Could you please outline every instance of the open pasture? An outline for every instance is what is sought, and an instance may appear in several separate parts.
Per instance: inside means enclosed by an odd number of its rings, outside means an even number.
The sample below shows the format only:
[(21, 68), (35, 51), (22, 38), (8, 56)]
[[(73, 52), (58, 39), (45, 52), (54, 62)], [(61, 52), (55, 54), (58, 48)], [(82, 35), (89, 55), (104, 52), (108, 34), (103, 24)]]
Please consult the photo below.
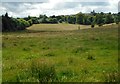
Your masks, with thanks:
[[(29, 27), (27, 31), (15, 32), (3, 33), (2, 38), (2, 56), (3, 72), (2, 76), (3, 82), (45, 82), (47, 81), (52, 82), (56, 81), (63, 82), (114, 82), (118, 81), (118, 26), (116, 25), (111, 25), (106, 27), (94, 28), (89, 28), (89, 26), (84, 26), (80, 28), (84, 30), (77, 30), (77, 25), (72, 25), (66, 26), (66, 24), (59, 24), (61, 25), (53, 24), (52, 25), (48, 24), (47, 26), (44, 24), (37, 25), (39, 24)], [(61, 30), (59, 31), (48, 31), (50, 30)]]

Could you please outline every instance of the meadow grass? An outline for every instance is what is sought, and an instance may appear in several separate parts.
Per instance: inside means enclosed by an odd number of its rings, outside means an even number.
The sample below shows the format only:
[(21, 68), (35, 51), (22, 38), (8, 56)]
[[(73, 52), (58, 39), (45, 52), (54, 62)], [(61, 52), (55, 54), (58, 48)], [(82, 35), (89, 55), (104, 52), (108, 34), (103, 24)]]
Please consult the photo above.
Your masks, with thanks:
[(84, 25), (72, 24), (34, 24), (36, 25), (32, 25), (31, 27), (28, 27), (28, 30), (41, 31), (59, 31), (72, 30), (78, 30), (79, 25), (81, 29), (88, 28), (90, 28), (90, 25), (86, 25), (88, 26)]
[[(38, 25), (33, 25), (33, 28), (31, 26), (31, 31), (29, 29), (25, 31), (17, 32), (11, 32), (3, 33), (2, 38), (3, 39), (2, 44), (2, 66), (3, 64), (2, 81), (5, 82), (56, 82), (54, 81), (61, 82), (114, 82), (119, 81), (118, 78), (118, 26), (116, 25), (109, 26), (97, 28), (90, 28), (82, 30), (76, 30), (60, 31), (48, 31), (48, 29), (44, 29), (44, 33), (41, 28), (41, 27), (45, 28), (44, 27), (39, 25), (44, 25), (45, 27), (45, 24), (42, 24)], [(60, 29), (59, 25), (53, 24), (51, 24), (56, 26), (52, 29), (57, 28), (59, 27)], [(35, 30), (38, 28), (39, 27), (38, 31), (33, 31), (32, 30), (32, 29), (37, 28)], [(60, 25), (65, 27), (64, 30), (66, 27), (67, 26), (65, 26), (61, 24)], [(70, 26), (67, 27), (68, 29)]]

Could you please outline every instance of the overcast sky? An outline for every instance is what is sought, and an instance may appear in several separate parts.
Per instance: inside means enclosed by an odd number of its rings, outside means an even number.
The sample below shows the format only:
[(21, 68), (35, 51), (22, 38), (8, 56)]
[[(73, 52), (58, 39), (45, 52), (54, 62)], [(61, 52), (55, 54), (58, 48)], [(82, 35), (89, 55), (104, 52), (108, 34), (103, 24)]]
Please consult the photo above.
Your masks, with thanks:
[(18, 1), (14, 0), (1, 0), (2, 3), (0, 3), (0, 13), (1, 15), (6, 13), (7, 11), (9, 14), (9, 16), (16, 17), (25, 17), (29, 15), (32, 16), (39, 16), (41, 14), (46, 14), (47, 16), (56, 15), (66, 15), (75, 14), (79, 12), (88, 13), (92, 11), (93, 10), (95, 10), (97, 12), (106, 12), (106, 13), (108, 12), (117, 13), (119, 8), (118, 5), (119, 0), (16, 0)]

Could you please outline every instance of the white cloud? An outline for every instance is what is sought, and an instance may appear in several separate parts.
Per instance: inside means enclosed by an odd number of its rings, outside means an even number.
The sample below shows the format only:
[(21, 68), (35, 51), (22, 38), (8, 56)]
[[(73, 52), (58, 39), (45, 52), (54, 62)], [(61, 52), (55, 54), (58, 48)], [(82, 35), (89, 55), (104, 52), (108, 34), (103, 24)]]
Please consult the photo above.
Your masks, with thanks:
[(119, 0), (118, 7), (118, 12), (120, 12), (120, 2)]
[(109, 2), (110, 6), (108, 8), (112, 10), (114, 12), (118, 12), (118, 4), (119, 0), (111, 0), (113, 1), (109, 0)]
[(1, 0), (1, 2), (48, 2), (50, 0)]
[(7, 10), (5, 7), (4, 8), (0, 2), (0, 14), (5, 14), (6, 10)]
[[(97, 11), (98, 12), (117, 12), (118, 10), (118, 1), (120, 0), (45, 0), (45, 2), (41, 3), (36, 3), (38, 2), (32, 3), (2, 3), (3, 5), (1, 6), (0, 4), (0, 14), (5, 14), (5, 12), (8, 12), (10, 16), (19, 17), (24, 17), (29, 15), (34, 16), (39, 16), (39, 14), (45, 14), (49, 16), (54, 15), (64, 15), (75, 14), (79, 12), (84, 12), (84, 13), (88, 12), (87, 13), (93, 10)], [(103, 2), (103, 4), (94, 3), (97, 2)], [(94, 1), (96, 1), (93, 3), (95, 4), (89, 4), (92, 2)], [(87, 4), (82, 3), (80, 2), (86, 2)], [(3, 0), (6, 1), (8, 0)], [(17, 0), (19, 1), (21, 0)], [(34, 0), (30, 0), (32, 1)]]

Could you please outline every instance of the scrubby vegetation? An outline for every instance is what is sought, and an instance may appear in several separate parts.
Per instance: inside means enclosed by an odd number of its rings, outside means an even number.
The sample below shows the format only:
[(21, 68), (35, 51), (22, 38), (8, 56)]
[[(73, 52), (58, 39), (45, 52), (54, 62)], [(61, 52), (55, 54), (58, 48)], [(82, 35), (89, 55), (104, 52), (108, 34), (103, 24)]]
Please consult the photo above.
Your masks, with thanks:
[(27, 21), (21, 18), (22, 19), (18, 19), (14, 18), (8, 16), (8, 13), (6, 13), (4, 17), (4, 15), (2, 15), (2, 29), (3, 33), (5, 31), (12, 31), (23, 30), (27, 27), (28, 27), (33, 23), (28, 21)]

